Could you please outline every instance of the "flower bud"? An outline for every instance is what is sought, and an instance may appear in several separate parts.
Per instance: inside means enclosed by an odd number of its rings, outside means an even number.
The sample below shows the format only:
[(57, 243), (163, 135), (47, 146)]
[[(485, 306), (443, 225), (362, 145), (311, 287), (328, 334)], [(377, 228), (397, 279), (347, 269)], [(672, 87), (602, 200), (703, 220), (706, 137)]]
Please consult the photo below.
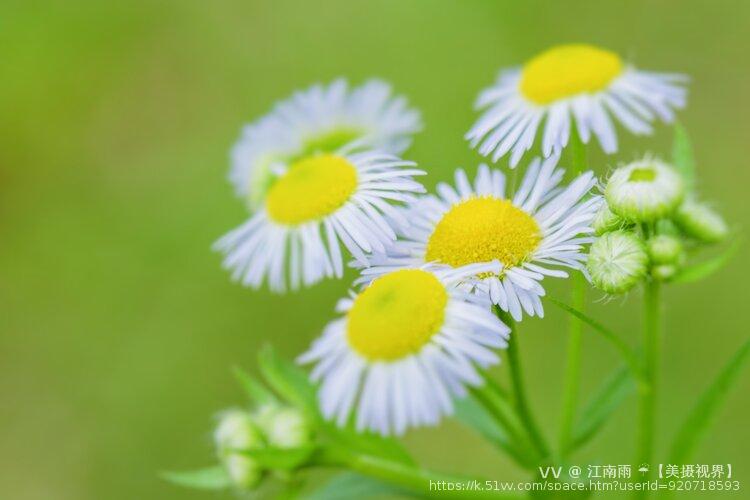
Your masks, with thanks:
[(595, 216), (592, 223), (595, 234), (599, 236), (603, 234), (627, 227), (629, 224), (616, 214), (611, 211), (606, 203), (603, 203)]
[(693, 199), (687, 199), (677, 210), (675, 217), (675, 221), (682, 231), (689, 236), (706, 243), (715, 243), (724, 239), (729, 234), (729, 229), (723, 218), (716, 212), (704, 203), (701, 203)]
[(295, 408), (291, 407), (283, 407), (271, 406), (262, 408), (258, 415), (257, 420), (263, 431), (269, 445), (281, 448), (294, 448), (303, 446), (310, 443), (312, 431), (310, 424), (302, 412)]
[(647, 250), (653, 264), (677, 264), (682, 260), (683, 254), (683, 245), (679, 238), (673, 236), (662, 234), (651, 238), (647, 243)]
[(235, 450), (257, 448), (263, 445), (262, 436), (248, 413), (240, 410), (229, 410), (221, 415), (214, 436), (218, 454), (232, 481), (236, 486), (245, 489), (251, 489), (258, 483), (261, 477), (261, 468), (253, 459), (238, 452)]
[(648, 222), (667, 216), (675, 210), (682, 200), (684, 195), (684, 182), (681, 176), (670, 166), (660, 161), (653, 159), (643, 159), (617, 169), (612, 173), (605, 189), (605, 197), (611, 211), (628, 221), (633, 223)]
[(597, 239), (591, 246), (588, 258), (587, 267), (590, 274), (592, 283), (598, 288), (610, 294), (618, 294), (625, 293), (642, 279), (646, 274), (648, 262), (648, 256), (642, 242), (635, 234), (625, 231), (616, 231), (605, 234)]
[(662, 281), (667, 281), (673, 277), (677, 272), (678, 268), (676, 265), (668, 264), (662, 264), (653, 267), (651, 271), (652, 276), (656, 279)]

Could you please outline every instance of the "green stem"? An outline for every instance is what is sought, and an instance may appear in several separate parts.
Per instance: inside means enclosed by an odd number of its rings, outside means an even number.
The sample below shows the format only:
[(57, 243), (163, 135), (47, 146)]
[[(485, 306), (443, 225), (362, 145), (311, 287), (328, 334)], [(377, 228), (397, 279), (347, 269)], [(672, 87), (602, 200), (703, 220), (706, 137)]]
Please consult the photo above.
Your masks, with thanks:
[(522, 375), (520, 355), (518, 344), (518, 336), (515, 322), (509, 314), (498, 308), (496, 310), (499, 317), (511, 330), (507, 348), (508, 364), (509, 368), (513, 394), (519, 416), (524, 424), (532, 442), (543, 460), (549, 456), (549, 449), (546, 444), (544, 438), (534, 420), (530, 407), (526, 398)]
[[(559, 440), (560, 455), (564, 459), (570, 449), (573, 423), (576, 416), (576, 411), (578, 403), (581, 357), (583, 323), (578, 317), (569, 317), (569, 326), (566, 371), (564, 376), (562, 406)], [(573, 174), (578, 175), (588, 168), (587, 150), (578, 133), (577, 129), (573, 127), (571, 138), (571, 163)], [(585, 301), (586, 283), (582, 275), (577, 273), (572, 279), (571, 305), (579, 311), (584, 312)]]
[[(645, 383), (640, 385), (638, 404), (639, 410), (638, 415), (637, 464), (648, 464), (652, 466), (655, 430), (655, 413), (656, 409), (661, 341), (660, 296), (660, 283), (655, 280), (650, 280), (645, 283), (644, 300), (644, 310), (642, 340), (643, 374)], [(649, 495), (645, 490), (636, 494), (637, 498), (645, 498)]]
[[(578, 402), (581, 358), (583, 323), (579, 318), (571, 317), (569, 321), (569, 332), (567, 352), (567, 361), (563, 389), (562, 409), (559, 442), (560, 455), (564, 459), (570, 450), (573, 423), (575, 419)], [(573, 279), (572, 301), (574, 309), (583, 310), (585, 303), (585, 283), (582, 276), (576, 275)]]
[[(477, 485), (484, 488), (486, 484), (484, 479), (470, 478), (443, 474), (418, 467), (375, 456), (351, 452), (341, 448), (328, 446), (319, 450), (310, 465), (337, 467), (341, 467), (404, 489), (421, 496), (437, 495), (447, 498), (467, 499), (480, 498), (518, 498), (496, 491), (481, 491), (470, 486)], [(464, 486), (463, 490), (445, 488), (449, 482), (453, 485), (460, 484)]]
[(537, 465), (539, 458), (534, 449), (534, 445), (530, 439), (514, 407), (502, 389), (489, 377), (485, 374), (485, 384), (481, 387), (469, 389), (474, 398), (508, 435), (508, 441), (503, 448), (520, 466), (530, 469)]

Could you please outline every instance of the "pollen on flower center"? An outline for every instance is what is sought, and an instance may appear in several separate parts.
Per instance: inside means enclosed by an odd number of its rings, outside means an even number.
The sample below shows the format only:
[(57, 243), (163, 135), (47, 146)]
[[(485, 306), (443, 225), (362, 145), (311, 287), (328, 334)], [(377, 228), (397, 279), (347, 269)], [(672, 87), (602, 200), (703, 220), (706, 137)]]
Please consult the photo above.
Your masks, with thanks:
[(294, 225), (319, 219), (334, 212), (348, 200), (357, 187), (357, 170), (346, 158), (334, 155), (318, 155), (303, 159), (292, 164), (286, 173), (276, 181), (269, 191), (266, 200), (266, 206), (269, 217), (274, 221), (281, 224)]
[(357, 297), (347, 316), (347, 338), (349, 343), (356, 352), (371, 361), (392, 361), (417, 353), (443, 325), (448, 296), (444, 286), (435, 275), (426, 271), (415, 269), (406, 269), (393, 272), (377, 279)]
[(515, 266), (523, 262), (537, 247), (541, 239), (541, 231), (533, 217), (515, 206), (508, 200), (487, 196), (472, 198), (455, 205), (448, 211), (438, 223), (428, 241), (425, 260), (430, 262), (435, 261), (455, 267), (473, 263), (487, 262), (498, 260), (508, 267)]
[(623, 63), (618, 54), (589, 45), (581, 44), (570, 44), (552, 48), (534, 57), (523, 67), (520, 85), (520, 90), (525, 97), (537, 104), (545, 104), (578, 94), (595, 92), (604, 88), (623, 71)]

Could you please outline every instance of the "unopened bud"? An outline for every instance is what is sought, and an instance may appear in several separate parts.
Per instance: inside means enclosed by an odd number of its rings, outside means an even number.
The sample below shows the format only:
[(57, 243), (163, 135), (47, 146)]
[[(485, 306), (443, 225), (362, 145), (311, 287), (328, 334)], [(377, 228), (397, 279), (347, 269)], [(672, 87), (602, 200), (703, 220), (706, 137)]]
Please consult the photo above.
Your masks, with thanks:
[(605, 197), (611, 211), (628, 221), (633, 223), (648, 222), (664, 217), (672, 213), (682, 201), (684, 194), (684, 183), (682, 177), (670, 166), (660, 161), (646, 158), (629, 164), (615, 170), (608, 181), (605, 191)]
[(214, 437), (219, 458), (225, 467), (234, 485), (243, 489), (251, 489), (258, 483), (261, 477), (261, 468), (253, 459), (238, 452), (237, 450), (258, 448), (263, 445), (262, 435), (248, 413), (240, 410), (229, 410), (221, 415)]
[(683, 257), (683, 245), (679, 238), (668, 235), (658, 235), (647, 241), (647, 250), (653, 264), (678, 264)]
[(689, 236), (706, 243), (715, 243), (725, 239), (729, 232), (729, 228), (723, 218), (715, 211), (704, 203), (701, 203), (692, 199), (688, 199), (679, 207), (675, 215), (675, 221), (680, 228)]
[(625, 293), (642, 279), (647, 272), (648, 257), (644, 246), (637, 236), (627, 231), (617, 231), (608, 233), (600, 237), (591, 245), (587, 265), (593, 285), (610, 294), (618, 294)]

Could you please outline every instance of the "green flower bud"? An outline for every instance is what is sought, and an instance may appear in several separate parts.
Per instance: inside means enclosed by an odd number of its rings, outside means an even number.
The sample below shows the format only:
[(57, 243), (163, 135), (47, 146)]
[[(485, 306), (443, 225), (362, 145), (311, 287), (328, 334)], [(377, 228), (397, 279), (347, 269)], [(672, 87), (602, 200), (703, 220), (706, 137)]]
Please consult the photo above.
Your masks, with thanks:
[(635, 234), (625, 231), (616, 231), (605, 234), (597, 239), (591, 246), (588, 258), (587, 266), (593, 285), (610, 294), (618, 294), (625, 293), (642, 279), (646, 274), (648, 262), (648, 256), (642, 242)]
[(656, 266), (652, 268), (651, 273), (654, 278), (661, 281), (667, 281), (671, 279), (677, 272), (678, 268), (676, 265), (668, 264), (662, 264)]
[(670, 166), (660, 161), (646, 158), (616, 169), (610, 177), (605, 190), (605, 197), (611, 211), (618, 215), (627, 221), (635, 223), (653, 221), (671, 214), (682, 201), (684, 194), (684, 182), (681, 176)]
[(603, 203), (595, 216), (592, 224), (595, 234), (599, 236), (603, 234), (627, 227), (629, 224), (619, 216), (611, 211), (606, 203)]
[(263, 439), (259, 430), (248, 413), (240, 410), (229, 410), (221, 415), (214, 437), (219, 458), (226, 469), (233, 483), (238, 487), (244, 489), (250, 489), (257, 485), (260, 480), (262, 471), (260, 466), (251, 458), (235, 451), (239, 449), (253, 449), (263, 446)]
[(263, 431), (269, 445), (282, 448), (294, 448), (306, 445), (311, 442), (312, 434), (311, 425), (303, 413), (297, 409), (292, 407), (282, 407), (268, 406), (261, 409), (256, 419)]
[(715, 243), (725, 239), (729, 232), (729, 228), (723, 218), (716, 212), (704, 203), (701, 203), (693, 199), (687, 199), (678, 209), (674, 217), (675, 221), (682, 231), (689, 236), (706, 243)]
[(647, 241), (647, 250), (653, 264), (677, 264), (682, 260), (683, 254), (683, 245), (679, 238), (668, 235), (658, 235)]

